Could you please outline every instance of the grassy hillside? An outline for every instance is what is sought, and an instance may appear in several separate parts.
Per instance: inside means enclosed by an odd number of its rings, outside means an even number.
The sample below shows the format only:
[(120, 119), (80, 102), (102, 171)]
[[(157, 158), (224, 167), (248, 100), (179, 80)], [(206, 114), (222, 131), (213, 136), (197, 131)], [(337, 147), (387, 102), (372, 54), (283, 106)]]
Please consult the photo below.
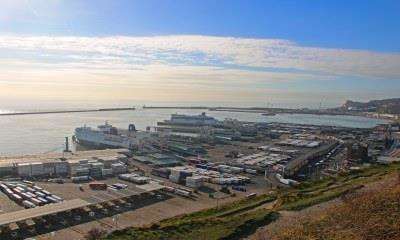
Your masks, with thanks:
[[(314, 182), (306, 182), (295, 188), (278, 190), (267, 195), (262, 195), (252, 199), (245, 199), (219, 207), (180, 216), (162, 221), (149, 227), (133, 228), (117, 231), (106, 237), (107, 240), (122, 240), (135, 239), (140, 240), (185, 239), (190, 240), (211, 239), (240, 239), (251, 235), (260, 227), (267, 225), (278, 218), (280, 210), (293, 211), (300, 211), (311, 206), (342, 196), (351, 195), (366, 185), (380, 180), (389, 174), (399, 171), (400, 165), (394, 164), (389, 166), (381, 166), (377, 165), (361, 170), (348, 173)], [(395, 217), (399, 218), (400, 195), (400, 189), (384, 189), (377, 195), (371, 194), (367, 197), (361, 195), (349, 201), (348, 205), (340, 209), (331, 209), (332, 212), (338, 211), (335, 215), (329, 213), (322, 218), (310, 223), (305, 223), (296, 227), (283, 232), (275, 239), (358, 239), (350, 237), (344, 237), (347, 230), (353, 235), (362, 234), (365, 229), (369, 235), (376, 223), (382, 222), (382, 225), (376, 225), (378, 234), (384, 234), (385, 225), (389, 231), (399, 233), (399, 223), (393, 216), (385, 220), (384, 216), (397, 211)], [(346, 229), (355, 219), (359, 218), (364, 215), (365, 222), (356, 222), (360, 225), (354, 229), (360, 228), (364, 230), (353, 231)], [(368, 222), (368, 215), (373, 212), (377, 213), (374, 222)], [(337, 227), (341, 235), (337, 238), (331, 238), (330, 232), (334, 233)], [(272, 208), (265, 208), (265, 203), (275, 201)], [(356, 211), (353, 216), (345, 213), (349, 211)], [(327, 234), (325, 238), (317, 238), (321, 234)], [(378, 238), (357, 238), (361, 239), (380, 239)], [(393, 201), (397, 197), (397, 206)], [(324, 226), (329, 226), (325, 233)], [(395, 238), (380, 238), (384, 239), (397, 239)], [(376, 206), (371, 203), (378, 202)], [(365, 206), (361, 204), (365, 200)], [(389, 198), (380, 198), (385, 196)], [(359, 208), (356, 206), (364, 206)]]
[(323, 215), (314, 216), (309, 220), (297, 224), (278, 232), (273, 238), (275, 240), (307, 240), (311, 239), (316, 240), (322, 239), (339, 240), (363, 240), (367, 239), (376, 240), (394, 240), (400, 239), (400, 184), (393, 187), (386, 187), (373, 191), (358, 193), (345, 198), (342, 204), (337, 205), (330, 207)]
[(125, 240), (132, 239), (143, 240), (180, 239), (194, 240), (207, 239), (238, 239), (242, 236), (246, 236), (255, 232), (258, 227), (265, 225), (274, 220), (278, 217), (277, 213), (271, 211), (263, 208), (254, 209), (264, 204), (272, 201), (277, 198), (273, 195), (262, 195), (255, 198), (239, 201), (219, 207), (193, 213), (165, 220), (146, 228), (132, 228), (115, 232), (106, 238), (110, 240)]
[(377, 165), (367, 168), (339, 175), (338, 177), (324, 178), (323, 180), (310, 182), (305, 182), (295, 188), (279, 191), (278, 196), (280, 203), (279, 210), (286, 210), (297, 211), (338, 197), (344, 194), (351, 193), (369, 183), (378, 181), (388, 174), (395, 172), (400, 168), (400, 164), (393, 164), (387, 166)]

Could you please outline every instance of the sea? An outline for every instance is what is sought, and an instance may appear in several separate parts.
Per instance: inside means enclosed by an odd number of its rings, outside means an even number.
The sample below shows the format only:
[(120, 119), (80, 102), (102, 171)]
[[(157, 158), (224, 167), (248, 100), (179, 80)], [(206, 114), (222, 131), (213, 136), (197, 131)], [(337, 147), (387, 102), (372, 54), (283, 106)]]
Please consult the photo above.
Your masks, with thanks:
[[(144, 109), (138, 105), (136, 110), (126, 111), (116, 111), (73, 113), (42, 114), (32, 115), (24, 115), (0, 116), (0, 156), (16, 156), (30, 154), (57, 152), (61, 152), (64, 146), (65, 137), (71, 137), (74, 133), (75, 128), (85, 125), (95, 127), (108, 121), (111, 124), (119, 128), (127, 128), (129, 124), (134, 123), (137, 129), (144, 130), (148, 126), (152, 127), (156, 126), (157, 122), (169, 119), (171, 114), (175, 113), (188, 114), (199, 114), (203, 112), (220, 120), (227, 118), (234, 118), (242, 121), (273, 122), (324, 125), (365, 128), (369, 128), (386, 122), (381, 120), (355, 116), (339, 116), (296, 114), (280, 114), (273, 116), (264, 116), (259, 113), (225, 112), (209, 111), (189, 109)], [(45, 108), (17, 108), (13, 109), (9, 107), (2, 110), (0, 105), (0, 113), (53, 110), (64, 110), (79, 109), (78, 106), (56, 108), (53, 106)], [(92, 107), (80, 105), (80, 109)]]

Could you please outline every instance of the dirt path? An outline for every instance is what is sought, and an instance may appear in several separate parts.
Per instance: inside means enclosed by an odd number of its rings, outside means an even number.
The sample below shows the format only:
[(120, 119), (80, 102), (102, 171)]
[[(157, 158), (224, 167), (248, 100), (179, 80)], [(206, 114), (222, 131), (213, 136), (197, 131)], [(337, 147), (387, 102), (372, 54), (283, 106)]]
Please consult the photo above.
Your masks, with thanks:
[[(329, 208), (333, 207), (342, 203), (341, 198), (337, 198), (330, 201), (324, 202), (299, 211), (280, 211), (280, 216), (278, 220), (268, 225), (257, 230), (256, 233), (245, 239), (252, 240), (263, 240), (272, 239), (276, 232), (280, 231), (295, 224), (306, 221), (314, 217), (322, 214)], [(389, 174), (391, 175), (384, 176), (381, 180), (366, 184), (363, 188), (356, 191), (361, 192), (373, 191), (377, 189), (381, 189), (383, 187), (393, 186), (398, 183), (396, 174)]]

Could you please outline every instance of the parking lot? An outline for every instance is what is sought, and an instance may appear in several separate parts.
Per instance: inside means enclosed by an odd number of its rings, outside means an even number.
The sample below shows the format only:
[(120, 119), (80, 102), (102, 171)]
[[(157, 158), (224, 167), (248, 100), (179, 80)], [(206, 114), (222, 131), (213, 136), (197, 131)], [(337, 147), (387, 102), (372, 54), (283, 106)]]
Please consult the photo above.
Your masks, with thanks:
[[(24, 239), (27, 237), (50, 233), (65, 228), (109, 217), (114, 218), (122, 213), (144, 207), (170, 198), (171, 197), (157, 190), (163, 189), (159, 185), (149, 184), (137, 187), (130, 183), (126, 189), (118, 190), (114, 190), (96, 191), (89, 188), (88, 184), (84, 184), (80, 185), (71, 183), (60, 184), (54, 183), (40, 183), (37, 185), (47, 190), (64, 198), (65, 200), (61, 202), (28, 209), (24, 209), (10, 199), (3, 193), (0, 194), (2, 203), (6, 203), (11, 206), (16, 205), (15, 210), (8, 208), (9, 212), (1, 215), (0, 222), (1, 228), (0, 239)], [(117, 181), (116, 178), (109, 183)]]

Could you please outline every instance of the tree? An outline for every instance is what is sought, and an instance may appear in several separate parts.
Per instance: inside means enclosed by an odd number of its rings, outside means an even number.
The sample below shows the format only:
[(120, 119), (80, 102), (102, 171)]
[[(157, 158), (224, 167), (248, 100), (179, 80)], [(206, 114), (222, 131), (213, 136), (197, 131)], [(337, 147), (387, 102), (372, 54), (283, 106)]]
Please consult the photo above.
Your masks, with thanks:
[(85, 237), (85, 239), (90, 240), (98, 240), (102, 238), (106, 235), (107, 232), (105, 230), (97, 228), (91, 228), (93, 229), (89, 230)]

